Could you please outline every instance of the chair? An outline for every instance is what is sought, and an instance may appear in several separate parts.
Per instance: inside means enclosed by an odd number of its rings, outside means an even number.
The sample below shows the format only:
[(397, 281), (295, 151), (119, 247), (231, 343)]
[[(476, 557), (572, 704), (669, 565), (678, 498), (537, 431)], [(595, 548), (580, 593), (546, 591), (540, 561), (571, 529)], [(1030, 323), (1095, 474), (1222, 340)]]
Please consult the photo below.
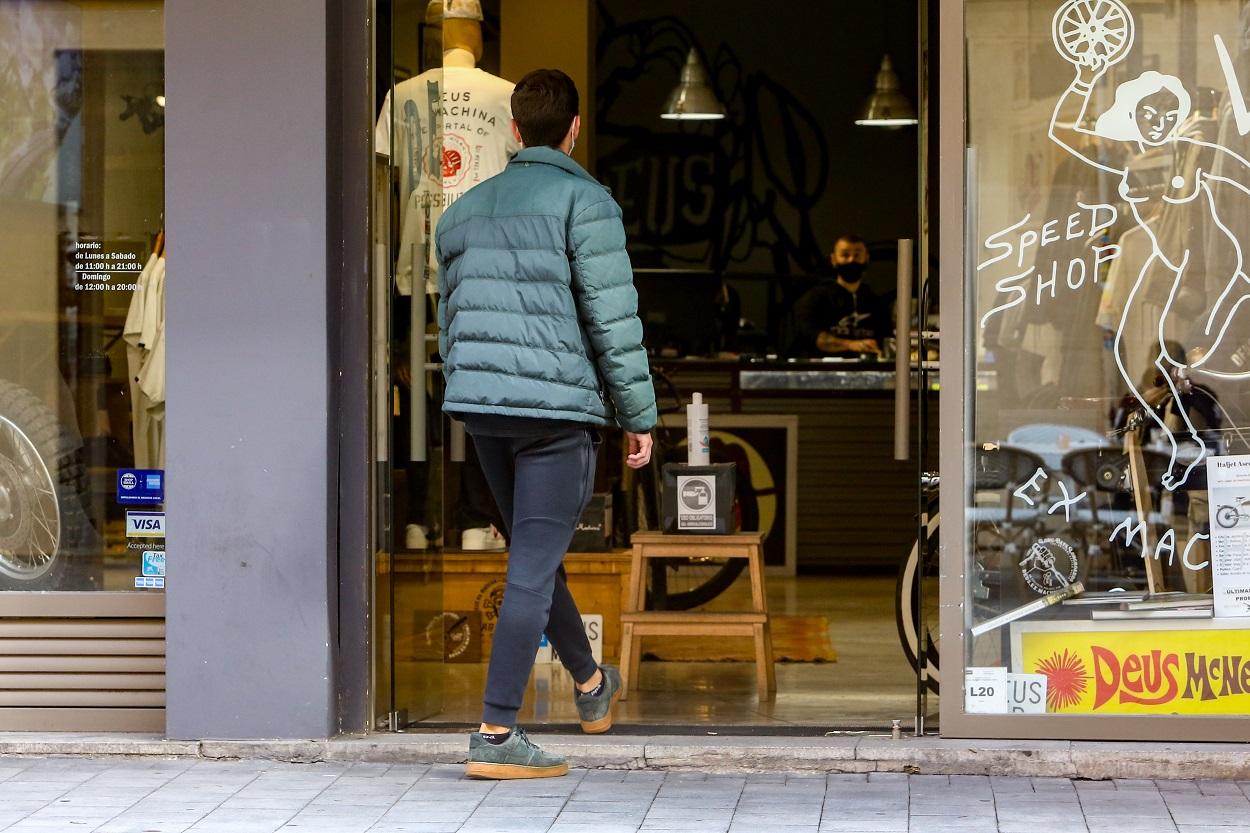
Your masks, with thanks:
[(974, 529), (974, 542), (979, 558), (988, 552), (1014, 557), (1032, 541), (1044, 512), (1049, 503), (1050, 477), (1037, 480), (1037, 489), (1026, 492), (1033, 502), (1031, 506), (1017, 498), (1016, 492), (1035, 478), (1038, 470), (1047, 471), (1042, 457), (1030, 451), (1006, 445), (976, 449), (973, 474), (974, 504), (968, 513)]
[[(1079, 487), (1089, 493), (1089, 499), (1076, 506), (1072, 526), (1086, 545), (1091, 561), (1102, 554), (1106, 546), (1110, 555), (1107, 578), (1118, 587), (1126, 578), (1136, 581), (1123, 557), (1128, 541), (1117, 543), (1112, 540), (1112, 532), (1124, 522), (1135, 525), (1140, 521), (1160, 528), (1168, 523), (1161, 513), (1151, 510), (1146, 514), (1135, 505), (1118, 507), (1116, 503), (1132, 503), (1134, 482), (1129, 452), (1117, 447), (1077, 448), (1064, 455), (1061, 468)], [(1159, 506), (1161, 493), (1159, 485), (1170, 464), (1170, 456), (1151, 449), (1139, 449), (1142, 459), (1142, 482), (1150, 484), (1150, 500), (1140, 505)], [(1103, 583), (1091, 576), (1091, 590)]]

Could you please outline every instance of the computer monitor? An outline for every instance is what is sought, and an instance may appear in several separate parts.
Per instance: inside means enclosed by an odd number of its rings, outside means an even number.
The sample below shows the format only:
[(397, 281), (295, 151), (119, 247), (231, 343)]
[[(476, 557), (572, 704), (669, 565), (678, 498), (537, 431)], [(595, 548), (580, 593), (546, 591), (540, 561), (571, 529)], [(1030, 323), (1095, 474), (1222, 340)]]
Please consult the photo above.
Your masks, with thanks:
[(672, 269), (639, 269), (634, 271), (634, 282), (639, 298), (639, 316), (644, 326), (644, 342), (650, 354), (664, 356), (706, 356), (712, 353), (718, 341), (720, 330), (719, 316), (722, 282), (721, 275), (709, 271)]

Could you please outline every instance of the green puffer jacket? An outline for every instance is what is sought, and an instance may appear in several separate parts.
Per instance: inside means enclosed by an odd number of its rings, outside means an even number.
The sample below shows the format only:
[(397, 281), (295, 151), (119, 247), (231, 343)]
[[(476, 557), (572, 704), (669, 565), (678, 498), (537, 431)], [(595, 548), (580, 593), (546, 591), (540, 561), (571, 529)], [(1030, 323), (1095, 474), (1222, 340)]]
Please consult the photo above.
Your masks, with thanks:
[(523, 148), (500, 174), (471, 189), (448, 208), (439, 221), (436, 238), (439, 269), (439, 345), (447, 384), (443, 410), (449, 413), (481, 413), (568, 420), (600, 425), (616, 423), (630, 432), (648, 432), (656, 422), (656, 407), (625, 239), (620, 208), (605, 189), (571, 158), (551, 147)]

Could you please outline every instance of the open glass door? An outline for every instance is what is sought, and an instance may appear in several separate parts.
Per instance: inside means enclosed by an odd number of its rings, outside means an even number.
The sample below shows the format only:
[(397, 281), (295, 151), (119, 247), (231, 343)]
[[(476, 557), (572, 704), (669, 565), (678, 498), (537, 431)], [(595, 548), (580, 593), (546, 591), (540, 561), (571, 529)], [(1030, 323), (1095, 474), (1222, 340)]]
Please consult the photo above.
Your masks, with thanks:
[(379, 0), (376, 9), (377, 120), (375, 134), (374, 266), (371, 290), (373, 409), (375, 475), (373, 493), (375, 572), (375, 726), (393, 730), (442, 711), (445, 634), (456, 632), (456, 623), (444, 621), (442, 595), (442, 487), (443, 457), (440, 368), (437, 361), (433, 232), (442, 195), (441, 84), (441, 37), (438, 17), (427, 18), (427, 0)]
[(937, 171), (931, 164), (935, 135), (930, 119), (936, 99), (936, 89), (930, 82), (935, 57), (929, 48), (931, 26), (936, 19), (937, 3), (931, 0), (918, 6), (918, 33), (917, 240), (899, 240), (896, 295), (895, 416), (895, 460), (910, 460), (915, 474), (915, 539), (910, 553), (901, 565), (896, 600), (896, 615), (902, 649), (915, 673), (915, 708), (911, 730), (918, 736), (935, 730), (940, 678), (940, 565), (938, 496), (940, 481), (936, 440), (940, 358), (938, 275), (933, 249)]

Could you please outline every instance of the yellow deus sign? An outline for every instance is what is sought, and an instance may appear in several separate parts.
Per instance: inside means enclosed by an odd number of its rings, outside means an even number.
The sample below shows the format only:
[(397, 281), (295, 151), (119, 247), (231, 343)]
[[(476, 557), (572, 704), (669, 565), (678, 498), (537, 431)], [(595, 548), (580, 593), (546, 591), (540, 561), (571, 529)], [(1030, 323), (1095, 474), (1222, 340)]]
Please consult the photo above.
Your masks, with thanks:
[(1021, 631), (1021, 671), (1047, 676), (1047, 712), (1064, 713), (1159, 714), (1250, 714), (1250, 629), (1203, 629), (1199, 630), (1075, 631)]

